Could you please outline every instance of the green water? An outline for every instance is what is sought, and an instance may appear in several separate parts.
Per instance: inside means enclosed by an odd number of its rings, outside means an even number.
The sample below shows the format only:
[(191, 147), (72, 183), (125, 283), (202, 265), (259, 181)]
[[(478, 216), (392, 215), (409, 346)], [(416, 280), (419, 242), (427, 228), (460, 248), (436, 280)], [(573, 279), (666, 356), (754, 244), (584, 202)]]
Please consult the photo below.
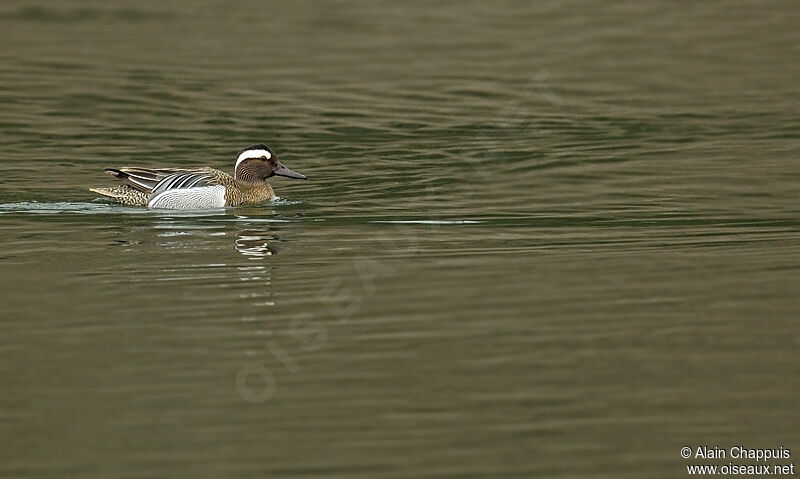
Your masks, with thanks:
[[(793, 3), (375, 2), (278, 2), (144, 1), (128, 5), (79, 0), (34, 3), (8, 0), (0, 4), (0, 413), (0, 477), (69, 477), (360, 477), (687, 477), (681, 446), (787, 447), (800, 452), (797, 349), (800, 272), (800, 115), (800, 12)], [(281, 200), (259, 207), (187, 213), (124, 208), (96, 201), (86, 188), (114, 184), (101, 170), (110, 166), (210, 166), (231, 172), (238, 150), (254, 142), (267, 142), (288, 166), (311, 177), (308, 183), (277, 178), (272, 184)]]

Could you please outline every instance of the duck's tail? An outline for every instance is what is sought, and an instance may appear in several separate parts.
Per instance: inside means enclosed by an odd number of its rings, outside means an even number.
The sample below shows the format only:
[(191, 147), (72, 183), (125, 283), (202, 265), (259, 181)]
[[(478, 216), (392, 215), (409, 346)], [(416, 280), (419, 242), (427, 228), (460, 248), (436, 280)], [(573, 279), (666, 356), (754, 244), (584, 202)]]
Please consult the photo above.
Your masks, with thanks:
[(115, 202), (131, 206), (146, 206), (148, 201), (148, 196), (143, 192), (135, 189), (127, 185), (119, 185), (121, 186), (110, 187), (90, 188), (89, 190)]

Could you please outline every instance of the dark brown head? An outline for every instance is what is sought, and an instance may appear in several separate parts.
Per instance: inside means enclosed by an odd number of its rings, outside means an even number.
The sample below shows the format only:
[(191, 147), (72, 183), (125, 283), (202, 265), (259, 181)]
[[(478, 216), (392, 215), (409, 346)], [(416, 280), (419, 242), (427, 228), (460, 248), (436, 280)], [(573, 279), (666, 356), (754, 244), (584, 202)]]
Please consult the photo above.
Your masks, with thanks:
[(296, 179), (307, 179), (307, 177), (288, 168), (278, 161), (274, 152), (266, 144), (256, 144), (247, 147), (241, 151), (236, 161), (234, 177), (239, 180), (251, 183), (258, 183), (263, 182), (268, 178), (276, 175)]

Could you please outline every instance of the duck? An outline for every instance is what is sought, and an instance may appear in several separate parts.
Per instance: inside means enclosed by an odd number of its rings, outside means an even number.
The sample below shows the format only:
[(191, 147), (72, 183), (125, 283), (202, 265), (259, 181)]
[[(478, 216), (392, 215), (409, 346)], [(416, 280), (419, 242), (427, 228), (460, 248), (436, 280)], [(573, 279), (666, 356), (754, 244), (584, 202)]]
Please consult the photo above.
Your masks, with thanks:
[(206, 209), (261, 204), (275, 198), (274, 190), (266, 180), (276, 175), (294, 179), (307, 180), (307, 176), (292, 170), (281, 163), (272, 149), (267, 144), (253, 144), (241, 150), (235, 163), (233, 176), (222, 171), (210, 167), (188, 168), (150, 168), (132, 167), (106, 168), (105, 172), (123, 183), (113, 187), (100, 187), (88, 189), (105, 199), (128, 206), (143, 206), (161, 209)]

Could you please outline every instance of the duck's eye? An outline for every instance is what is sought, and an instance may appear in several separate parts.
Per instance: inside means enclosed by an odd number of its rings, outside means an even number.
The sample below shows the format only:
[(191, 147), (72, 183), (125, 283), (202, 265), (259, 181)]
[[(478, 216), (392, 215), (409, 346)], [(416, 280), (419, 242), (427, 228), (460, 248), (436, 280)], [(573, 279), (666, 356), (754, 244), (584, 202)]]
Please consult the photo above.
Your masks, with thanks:
[(261, 159), (261, 160), (266, 161), (267, 159), (267, 157), (266, 156), (262, 156)]

